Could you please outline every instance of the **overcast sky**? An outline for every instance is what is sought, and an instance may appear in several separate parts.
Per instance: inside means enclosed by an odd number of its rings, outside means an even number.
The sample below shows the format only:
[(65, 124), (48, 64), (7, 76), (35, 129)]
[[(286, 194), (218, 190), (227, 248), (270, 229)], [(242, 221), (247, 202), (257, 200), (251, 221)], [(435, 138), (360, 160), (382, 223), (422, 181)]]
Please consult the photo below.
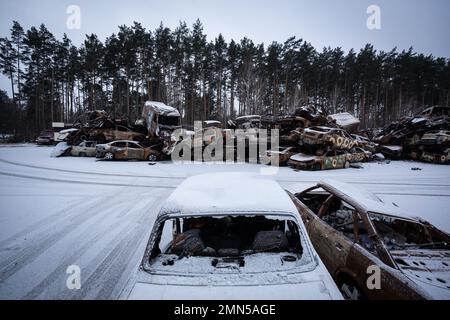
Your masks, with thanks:
[[(185, 21), (190, 27), (198, 17), (203, 22), (205, 32), (211, 41), (221, 32), (226, 40), (239, 40), (245, 36), (258, 43), (269, 44), (273, 41), (283, 42), (292, 35), (310, 42), (320, 51), (324, 46), (341, 47), (347, 51), (351, 48), (358, 50), (368, 43), (372, 43), (378, 50), (391, 50), (394, 46), (404, 50), (412, 46), (417, 52), (450, 58), (450, 0), (444, 0), (272, 0), (130, 0), (126, 1), (112, 0), (21, 0), (8, 1), (0, 0), (0, 37), (9, 36), (12, 20), (18, 20), (25, 30), (32, 26), (39, 26), (42, 22), (59, 40), (65, 32), (76, 45), (80, 44), (88, 33), (96, 33), (102, 41), (108, 36), (117, 31), (117, 26), (123, 24), (131, 25), (134, 20), (140, 22), (148, 29), (154, 30), (162, 22), (173, 30), (181, 21)], [(65, 24), (69, 16), (66, 12), (68, 5), (78, 5), (81, 11), (81, 28), (77, 30), (69, 30)], [(381, 11), (381, 30), (368, 30), (366, 22), (369, 15), (366, 11), (369, 5), (378, 5)], [(0, 76), (0, 88), (10, 92), (8, 79)]]

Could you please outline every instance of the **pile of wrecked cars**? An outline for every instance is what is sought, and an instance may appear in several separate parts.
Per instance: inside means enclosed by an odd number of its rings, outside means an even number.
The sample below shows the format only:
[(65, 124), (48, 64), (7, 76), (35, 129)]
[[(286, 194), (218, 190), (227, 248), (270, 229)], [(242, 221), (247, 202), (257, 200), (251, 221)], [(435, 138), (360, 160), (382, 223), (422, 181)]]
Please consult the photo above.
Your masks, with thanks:
[(272, 164), (279, 165), (288, 165), (296, 169), (307, 170), (320, 170), (348, 168), (352, 163), (370, 161), (375, 147), (367, 138), (351, 134), (347, 131), (356, 132), (360, 121), (348, 113), (344, 113), (333, 115), (327, 117), (321, 112), (311, 106), (298, 109), (294, 114), (288, 117), (280, 118), (277, 122), (281, 137), (280, 136), (281, 147), (276, 150), (274, 149), (267, 152), (268, 157), (276, 156), (278, 159), (272, 159)]
[(131, 128), (125, 120), (118, 118), (113, 119), (104, 111), (99, 110), (88, 112), (77, 120), (73, 128), (64, 131), (64, 142), (56, 147), (53, 156), (60, 156), (64, 155), (94, 157), (110, 160), (142, 160), (155, 161), (163, 159), (170, 155), (176, 144), (171, 134), (175, 130), (181, 128), (180, 117), (178, 110), (159, 102), (147, 101), (143, 107), (141, 119), (140, 117)]
[(380, 151), (390, 158), (399, 159), (403, 158), (439, 164), (450, 164), (450, 107), (431, 107), (412, 117), (407, 117), (386, 127), (378, 134), (374, 137), (373, 141), (380, 144)]

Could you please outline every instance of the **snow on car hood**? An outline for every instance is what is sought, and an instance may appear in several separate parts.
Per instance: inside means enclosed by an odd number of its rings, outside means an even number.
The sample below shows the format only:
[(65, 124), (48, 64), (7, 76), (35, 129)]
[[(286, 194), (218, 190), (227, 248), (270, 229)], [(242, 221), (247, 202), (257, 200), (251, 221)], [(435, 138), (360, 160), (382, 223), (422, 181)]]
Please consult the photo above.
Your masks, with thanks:
[(177, 276), (158, 276), (148, 274), (141, 270), (129, 293), (125, 293), (123, 297), (132, 300), (159, 300), (163, 299), (180, 300), (238, 300), (242, 299), (259, 300), (339, 300), (343, 297), (329, 275), (325, 275), (323, 265), (319, 268), (307, 273), (277, 273), (229, 275), (228, 277), (222, 277), (223, 281), (219, 284), (214, 283), (209, 276), (201, 277)]
[[(402, 272), (421, 289), (427, 293), (431, 299), (450, 299), (450, 251), (424, 250), (409, 250), (405, 251), (391, 251), (392, 254)], [(402, 263), (399, 263), (400, 258)]]
[(317, 158), (316, 156), (312, 155), (310, 155), (302, 153), (298, 153), (298, 154), (293, 155), (290, 159), (294, 161), (304, 162), (311, 161)]

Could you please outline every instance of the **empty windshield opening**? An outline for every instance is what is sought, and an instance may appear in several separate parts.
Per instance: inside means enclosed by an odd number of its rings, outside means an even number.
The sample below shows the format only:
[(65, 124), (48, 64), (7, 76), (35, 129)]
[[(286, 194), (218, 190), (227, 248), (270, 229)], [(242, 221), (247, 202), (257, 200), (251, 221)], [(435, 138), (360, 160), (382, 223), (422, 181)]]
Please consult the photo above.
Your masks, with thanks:
[(298, 226), (293, 220), (271, 219), (264, 216), (247, 217), (243, 216), (225, 216), (227, 217), (174, 218), (165, 221), (159, 242), (153, 249), (152, 258), (162, 254), (172, 254), (180, 257), (191, 256), (228, 257), (244, 256), (257, 253), (270, 252), (274, 253), (285, 252), (301, 254), (302, 250)]
[(167, 116), (159, 115), (159, 123), (160, 125), (171, 126), (178, 126), (179, 124), (179, 117), (175, 116)]

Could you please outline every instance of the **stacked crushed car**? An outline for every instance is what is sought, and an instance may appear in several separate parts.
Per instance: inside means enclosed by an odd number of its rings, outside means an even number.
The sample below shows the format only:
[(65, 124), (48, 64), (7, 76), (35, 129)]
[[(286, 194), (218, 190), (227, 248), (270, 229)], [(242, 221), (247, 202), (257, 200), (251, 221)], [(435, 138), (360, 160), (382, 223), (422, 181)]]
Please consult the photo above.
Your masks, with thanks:
[(374, 137), (373, 141), (379, 143), (381, 152), (387, 157), (395, 159), (409, 159), (440, 164), (450, 164), (450, 107), (432, 107), (426, 109), (419, 114), (413, 117), (408, 117), (392, 124), (383, 129)]

